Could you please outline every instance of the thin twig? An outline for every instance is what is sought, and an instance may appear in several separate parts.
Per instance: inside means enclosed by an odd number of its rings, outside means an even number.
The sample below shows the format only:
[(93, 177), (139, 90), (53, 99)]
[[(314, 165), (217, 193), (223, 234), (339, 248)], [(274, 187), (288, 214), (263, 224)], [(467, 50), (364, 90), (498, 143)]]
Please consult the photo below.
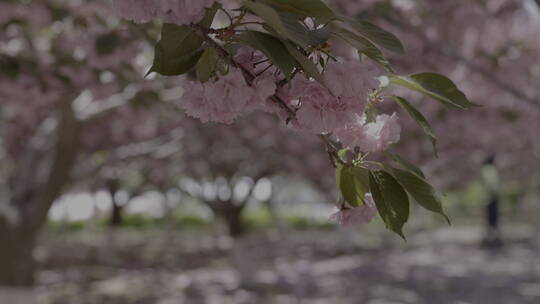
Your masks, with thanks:
[(269, 64), (267, 67), (255, 75), (257, 76), (257, 77), (263, 74), (270, 69), (273, 65), (274, 64)]

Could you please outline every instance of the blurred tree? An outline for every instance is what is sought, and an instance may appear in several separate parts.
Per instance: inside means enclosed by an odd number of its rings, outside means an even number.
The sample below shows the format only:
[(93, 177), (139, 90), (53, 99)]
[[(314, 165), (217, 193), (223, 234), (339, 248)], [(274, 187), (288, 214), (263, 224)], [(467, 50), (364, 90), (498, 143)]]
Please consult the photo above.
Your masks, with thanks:
[(1, 183), (0, 212), (0, 243), (3, 248), (0, 253), (0, 286), (26, 286), (32, 284), (34, 271), (33, 252), (38, 232), (46, 221), (49, 208), (71, 182), (73, 171), (92, 172), (91, 166), (99, 167), (101, 155), (97, 151), (111, 151), (127, 144), (147, 140), (174, 128), (170, 123), (154, 118), (141, 121), (142, 117), (150, 117), (151, 108), (147, 106), (144, 111), (134, 106), (149, 90), (160, 89), (151, 81), (138, 85), (146, 65), (143, 54), (145, 47), (144, 37), (151, 35), (152, 27), (147, 32), (129, 30), (127, 26), (119, 26), (116, 19), (107, 17), (108, 2), (96, 1), (91, 3), (56, 1), (36, 2), (4, 1), (0, 3), (0, 116), (2, 122), (0, 148)]
[(243, 236), (247, 232), (245, 224), (242, 219), (242, 212), (250, 201), (258, 201), (263, 203), (272, 199), (271, 178), (280, 174), (300, 177), (310, 181), (317, 187), (332, 196), (334, 184), (333, 175), (321, 173), (328, 172), (330, 168), (328, 157), (321, 148), (321, 144), (315, 137), (305, 137), (280, 127), (278, 121), (273, 117), (263, 113), (243, 118), (227, 128), (218, 125), (204, 124), (191, 119), (191, 128), (184, 128), (185, 136), (182, 140), (182, 148), (178, 160), (182, 167), (183, 177), (180, 181), (180, 188), (186, 193), (207, 206), (216, 215), (224, 220), (227, 224), (230, 235), (235, 238)]
[[(179, 92), (171, 88), (177, 79), (141, 82), (148, 63), (144, 51), (148, 50), (146, 39), (156, 40), (156, 32), (152, 25), (144, 28), (120, 22), (109, 13), (108, 1), (24, 1), (9, 0), (0, 2), (0, 119), (2, 123), (0, 147), (0, 245), (0, 285), (30, 285), (34, 281), (32, 255), (38, 232), (45, 222), (49, 208), (67, 187), (86, 183), (101, 169), (136, 160), (151, 168), (148, 183), (162, 190), (174, 186), (178, 177), (182, 189), (205, 204), (219, 216), (227, 221), (230, 234), (239, 238), (245, 231), (240, 214), (250, 200), (256, 200), (256, 186), (271, 176), (294, 171), (328, 190), (327, 163), (318, 143), (276, 128), (277, 122), (266, 116), (251, 116), (230, 127), (200, 124), (179, 114), (175, 103), (158, 101), (178, 100)], [(528, 172), (538, 172), (540, 149), (537, 131), (540, 127), (538, 96), (539, 67), (538, 6), (532, 1), (390, 1), (363, 1), (341, 0), (340, 6), (350, 13), (377, 18), (398, 30), (408, 49), (408, 56), (392, 58), (400, 70), (410, 70), (410, 66), (444, 70), (460, 81), (469, 95), (486, 107), (464, 114), (454, 115), (433, 103), (422, 103), (421, 107), (441, 135), (441, 158), (429, 162), (431, 151), (415, 132), (398, 147), (413, 160), (422, 162), (438, 184), (465, 183), (487, 154), (497, 150), (504, 175), (528, 179)], [(169, 165), (178, 161), (178, 167)]]
[(518, 182), (537, 188), (540, 181), (540, 151), (538, 130), (540, 129), (540, 38), (540, 10), (536, 1), (528, 0), (428, 1), (390, 0), (333, 0), (337, 7), (348, 14), (372, 19), (392, 30), (404, 41), (407, 56), (389, 56), (397, 70), (422, 69), (443, 72), (456, 81), (470, 99), (484, 107), (464, 112), (454, 112), (428, 100), (419, 103), (419, 108), (431, 123), (438, 138), (439, 159), (430, 158), (433, 150), (414, 121), (410, 119), (402, 119), (402, 125), (406, 131), (396, 150), (412, 161), (419, 164), (440, 188), (459, 187), (479, 178), (484, 160), (494, 152), (497, 156), (502, 182)]

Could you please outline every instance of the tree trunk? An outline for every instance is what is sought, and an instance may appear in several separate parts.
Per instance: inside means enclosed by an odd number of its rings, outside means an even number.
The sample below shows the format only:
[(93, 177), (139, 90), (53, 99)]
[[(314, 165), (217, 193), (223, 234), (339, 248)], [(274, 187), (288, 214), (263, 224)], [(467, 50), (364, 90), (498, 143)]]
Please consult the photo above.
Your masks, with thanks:
[(257, 256), (253, 254), (253, 246), (250, 241), (249, 237), (244, 235), (245, 236), (238, 236), (234, 239), (234, 243), (229, 255), (231, 264), (237, 272), (240, 283), (240, 285), (244, 288), (250, 289), (256, 286), (256, 282), (257, 272), (261, 265), (257, 261)]
[(23, 230), (17, 227), (10, 227), (0, 219), (0, 286), (15, 287), (29, 287), (33, 285), (34, 281), (34, 275), (35, 265), (33, 257), (33, 251), (35, 244), (36, 236), (32, 233), (24, 233)]
[(57, 140), (52, 157), (52, 161), (50, 165), (50, 170), (43, 185), (32, 183), (24, 180), (20, 181), (23, 189), (11, 198), (12, 206), (17, 209), (20, 222), (12, 225), (5, 219), (0, 217), (0, 299), (4, 301), (2, 290), (15, 300), (7, 303), (19, 304), (15, 301), (31, 304), (34, 300), (22, 300), (25, 296), (18, 292), (26, 287), (29, 292), (34, 282), (35, 263), (33, 257), (33, 253), (39, 232), (46, 222), (49, 210), (53, 203), (61, 194), (64, 187), (69, 181), (71, 170), (75, 162), (79, 147), (79, 137), (80, 125), (77, 121), (71, 105), (71, 99), (68, 98), (69, 102), (62, 103), (61, 117), (57, 131)]
[(242, 216), (243, 206), (236, 206), (228, 203), (220, 208), (220, 214), (226, 222), (228, 229), (229, 234), (232, 238), (236, 239), (241, 237), (245, 235), (247, 230), (245, 226), (245, 222), (243, 221)]
[(254, 285), (257, 266), (254, 260), (248, 236), (247, 235), (247, 228), (242, 218), (242, 212), (244, 209), (245, 205), (235, 205), (229, 202), (222, 202), (217, 212), (225, 220), (229, 234), (234, 240), (230, 253), (230, 258), (231, 264), (236, 269), (241, 285), (246, 288), (250, 288)]
[(171, 250), (171, 248), (176, 248), (178, 245), (176, 241), (176, 228), (175, 215), (177, 208), (178, 204), (172, 204), (165, 191), (163, 189), (162, 192), (163, 198), (161, 202), (163, 210), (163, 235), (161, 244), (160, 244), (162, 252), (161, 256), (166, 263), (173, 265), (178, 258), (174, 250)]
[(275, 208), (274, 203), (271, 199), (269, 199), (263, 202), (269, 213), (271, 217), (271, 221), (273, 226), (276, 230), (278, 239), (283, 239), (286, 234), (285, 231), (285, 225), (279, 214), (279, 211)]
[(124, 221), (123, 212), (124, 206), (119, 205), (114, 199), (114, 195), (111, 197), (113, 198), (111, 210), (111, 214), (109, 220), (109, 228), (106, 233), (103, 243), (99, 251), (99, 260), (104, 263), (113, 265), (117, 263), (119, 259), (116, 253), (116, 244), (118, 237), (119, 229), (122, 225)]
[(171, 202), (165, 192), (163, 195), (163, 199), (161, 202), (163, 210), (163, 218), (162, 216), (163, 221), (164, 239), (166, 247), (168, 247), (167, 244), (171, 244), (174, 240), (176, 229), (175, 214), (177, 210), (177, 203), (171, 206)]
[(111, 227), (120, 227), (124, 222), (123, 212), (124, 206), (121, 206), (114, 202), (113, 201), (111, 213), (111, 217), (109, 223)]

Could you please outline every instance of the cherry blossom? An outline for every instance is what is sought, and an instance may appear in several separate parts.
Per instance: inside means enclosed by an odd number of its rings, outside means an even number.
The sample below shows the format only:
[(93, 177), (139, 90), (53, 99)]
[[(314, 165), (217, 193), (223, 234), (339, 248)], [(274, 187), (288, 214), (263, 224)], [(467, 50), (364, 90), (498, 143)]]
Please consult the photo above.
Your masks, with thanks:
[(339, 139), (341, 143), (348, 147), (354, 147), (362, 145), (363, 142), (367, 136), (366, 131), (366, 127), (365, 125), (366, 119), (365, 115), (362, 116), (356, 115), (354, 120), (335, 130), (334, 133)]
[(330, 90), (335, 97), (342, 103), (346, 104), (349, 108), (357, 113), (362, 113), (366, 108), (368, 101), (368, 97), (370, 90), (378, 86), (378, 82), (375, 78), (377, 72), (372, 64), (363, 63), (358, 60), (348, 60), (341, 62), (332, 61), (327, 64), (324, 75), (324, 83)]
[(346, 61), (344, 62), (331, 62), (326, 66), (326, 70), (323, 75), (324, 85), (314, 80), (310, 80), (302, 76), (298, 76), (293, 79), (290, 92), (290, 97), (300, 101), (300, 106), (297, 112), (297, 126), (299, 129), (314, 133), (323, 133), (332, 132), (348, 123), (354, 122), (355, 114), (362, 114), (365, 110), (367, 106), (370, 89), (376, 86), (376, 82), (373, 77), (372, 69), (368, 65), (364, 65), (357, 61)]
[(398, 117), (395, 113), (391, 115), (382, 114), (377, 117), (375, 122), (368, 123), (366, 126), (366, 135), (365, 140), (360, 143), (361, 150), (367, 152), (378, 152), (383, 151), (389, 147), (390, 145), (398, 142), (400, 138), (401, 128), (398, 122)]
[(339, 224), (345, 226), (349, 226), (357, 224), (366, 224), (372, 221), (375, 216), (377, 212), (376, 206), (371, 194), (372, 193), (366, 193), (364, 198), (365, 204), (354, 208), (345, 208), (331, 215), (331, 219), (336, 221)]
[(275, 92), (275, 85), (273, 81), (266, 78), (257, 79), (253, 87), (248, 86), (240, 70), (238, 69), (232, 69), (227, 75), (220, 77), (216, 80), (205, 83), (189, 80), (184, 81), (183, 86), (185, 93), (182, 98), (181, 107), (185, 110), (188, 115), (198, 118), (203, 122), (219, 122), (229, 124), (233, 122), (239, 116), (250, 112), (258, 108), (262, 102), (265, 102), (267, 98)]
[(349, 147), (358, 147), (364, 152), (381, 152), (387, 149), (389, 146), (398, 142), (400, 138), (401, 128), (399, 124), (397, 115), (395, 113), (391, 115), (383, 114), (377, 116), (375, 121), (365, 124), (365, 116), (359, 117), (358, 115), (355, 120), (336, 130), (335, 134), (343, 144)]

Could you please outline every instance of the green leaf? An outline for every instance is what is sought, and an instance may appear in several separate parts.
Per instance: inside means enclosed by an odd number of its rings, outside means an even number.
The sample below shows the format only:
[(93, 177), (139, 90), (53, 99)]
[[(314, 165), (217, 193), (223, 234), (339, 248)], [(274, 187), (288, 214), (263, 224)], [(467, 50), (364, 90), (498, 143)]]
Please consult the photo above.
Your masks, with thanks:
[(398, 53), (404, 53), (404, 48), (400, 40), (393, 34), (383, 29), (378, 26), (364, 20), (357, 20), (352, 18), (346, 17), (341, 17), (340, 19), (353, 28), (357, 33), (366, 38), (372, 42), (388, 50)]
[(463, 92), (462, 93), (451, 80), (442, 75), (434, 73), (426, 72), (427, 73), (422, 73), (405, 76), (394, 75), (390, 77), (391, 83), (402, 86), (429, 96), (452, 108), (465, 109), (477, 106), (469, 101)]
[(212, 47), (207, 47), (200, 58), (196, 66), (196, 71), (197, 79), (202, 82), (206, 82), (213, 76), (218, 68), (220, 58), (216, 50)]
[(409, 201), (408, 196), (404, 189), (392, 175), (384, 171), (370, 171), (370, 189), (379, 213), (380, 214), (388, 229), (398, 234), (404, 239), (406, 239), (403, 233), (403, 225), (407, 222), (409, 215)]
[(261, 3), (248, 1), (244, 3), (244, 6), (261, 18), (274, 30), (280, 35), (304, 47), (308, 46), (310, 42), (309, 39), (309, 31), (304, 26), (300, 24), (296, 16), (285, 12), (279, 13), (273, 8), (271, 6)]
[(321, 55), (319, 58), (319, 64), (322, 65), (320, 66), (324, 68), (326, 64), (326, 63), (323, 57)]
[(342, 161), (346, 161), (345, 160), (348, 154), (352, 153), (352, 151), (351, 150), (347, 148), (342, 148), (344, 149), (340, 149), (337, 153), (339, 157)]
[(425, 179), (415, 174), (408, 171), (395, 168), (391, 168), (391, 171), (398, 181), (415, 200), (424, 208), (430, 211), (441, 214), (447, 221), (450, 225), (450, 220), (444, 212), (441, 201), (437, 197), (433, 188)]
[(203, 38), (187, 26), (180, 26), (172, 24), (163, 24), (161, 39), (155, 47), (155, 55), (153, 64), (148, 74), (152, 72), (156, 72), (162, 75), (171, 76), (184, 74), (190, 71), (197, 63), (202, 53), (201, 47), (203, 43)]
[(369, 179), (370, 171), (367, 169), (359, 167), (352, 167), (352, 173), (354, 174), (355, 178), (355, 184), (358, 195), (363, 202), (365, 198), (365, 194), (369, 192), (370, 190)]
[(409, 114), (417, 123), (423, 130), (425, 134), (429, 137), (432, 144), (435, 156), (438, 156), (436, 144), (437, 143), (437, 139), (429, 123), (423, 115), (413, 106), (405, 99), (401, 97), (397, 96), (391, 96), (402, 108), (406, 110)]
[(407, 170), (425, 179), (425, 176), (421, 169), (417, 167), (410, 162), (404, 159), (398, 155), (387, 152), (385, 152), (385, 154), (402, 167)]
[(285, 29), (287, 34), (283, 36), (290, 38), (289, 39), (292, 41), (303, 47), (308, 47), (306, 46), (314, 45), (312, 40), (311, 31), (302, 24), (300, 23), (298, 18), (294, 15), (289, 13), (284, 12), (280, 12), (279, 15), (282, 23)]
[(290, 54), (296, 59), (302, 68), (306, 75), (313, 78), (318, 81), (322, 83), (323, 81), (321, 75), (318, 70), (317, 66), (307, 57), (298, 50), (293, 45), (289, 43), (285, 43), (285, 45)]
[(368, 40), (352, 32), (345, 29), (341, 29), (334, 33), (334, 36), (341, 39), (357, 49), (359, 53), (361, 53), (382, 66), (391, 73), (392, 69), (390, 66), (388, 61), (380, 49)]
[(369, 170), (364, 168), (348, 166), (338, 165), (336, 172), (336, 179), (337, 185), (343, 197), (352, 207), (356, 207), (365, 203), (364, 198), (365, 194), (369, 192)]
[(332, 32), (331, 28), (329, 26), (325, 26), (314, 30), (309, 31), (308, 35), (309, 35), (310, 46), (318, 46), (326, 42), (330, 39)]
[(319, 45), (327, 41), (330, 37), (331, 31), (327, 26), (313, 30), (309, 30), (305, 25), (300, 22), (299, 18), (304, 18), (287, 11), (279, 10), (274, 9), (272, 6), (257, 2), (248, 2), (243, 5), (247, 8), (260, 17), (266, 22), (265, 28), (271, 32), (277, 34), (278, 38), (283, 37), (294, 42), (302, 47), (315, 46)]
[(281, 70), (287, 78), (290, 78), (294, 69), (299, 64), (296, 60), (289, 52), (286, 46), (278, 39), (268, 34), (256, 31), (247, 31), (235, 37), (235, 40), (239, 43), (248, 45), (264, 53), (271, 61), (271, 62)]
[(338, 165), (336, 172), (336, 180), (337, 186), (341, 193), (343, 197), (352, 207), (356, 207), (360, 205), (361, 201), (359, 199), (358, 193), (356, 187), (355, 181), (355, 177), (352, 171), (352, 168), (346, 166)]
[(331, 20), (336, 18), (335, 14), (331, 8), (326, 5), (323, 1), (317, 0), (262, 0), (266, 3), (269, 4), (278, 9), (292, 13), (301, 17), (313, 17), (318, 19), (321, 23), (325, 23)]

